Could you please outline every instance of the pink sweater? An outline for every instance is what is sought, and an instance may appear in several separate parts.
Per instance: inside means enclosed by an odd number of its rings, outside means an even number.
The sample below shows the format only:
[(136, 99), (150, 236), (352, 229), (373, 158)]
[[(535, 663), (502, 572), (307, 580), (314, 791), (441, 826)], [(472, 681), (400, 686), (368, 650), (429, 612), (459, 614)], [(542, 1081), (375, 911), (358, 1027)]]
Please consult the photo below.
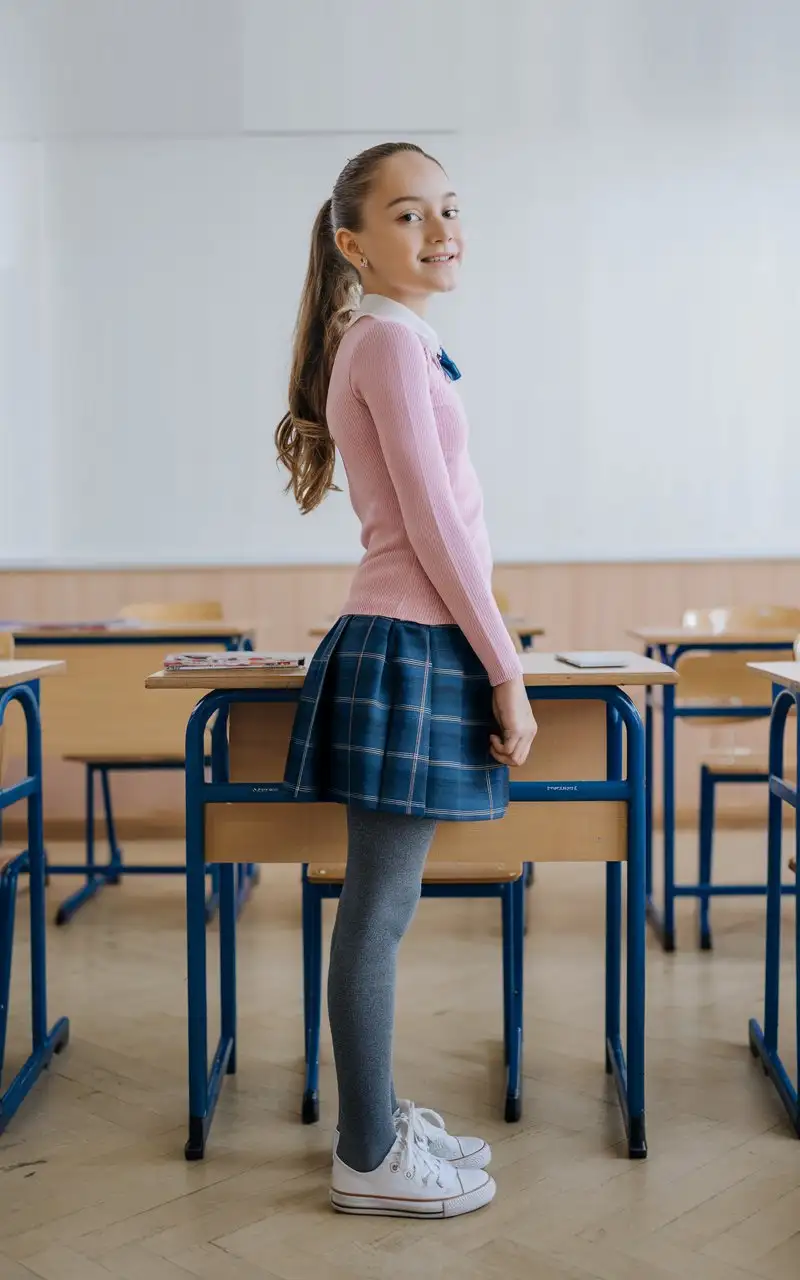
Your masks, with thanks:
[(468, 426), (462, 402), (421, 337), (403, 323), (367, 315), (358, 319), (344, 336), (333, 366), (326, 417), (346, 471), (352, 504), (362, 524), (364, 556), (355, 575), (345, 613), (384, 616), (426, 624), (458, 624), (482, 663), (493, 687), (520, 674), (520, 660), (494, 598), (491, 585), (492, 557), (484, 518), (481, 488), (468, 453)]

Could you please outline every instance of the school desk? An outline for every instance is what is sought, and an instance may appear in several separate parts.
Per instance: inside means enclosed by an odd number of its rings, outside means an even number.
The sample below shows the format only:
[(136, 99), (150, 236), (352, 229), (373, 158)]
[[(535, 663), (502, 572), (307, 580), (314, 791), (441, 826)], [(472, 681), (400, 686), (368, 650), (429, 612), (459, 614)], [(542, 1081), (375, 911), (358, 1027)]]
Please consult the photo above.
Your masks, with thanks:
[[(647, 916), (665, 951), (675, 951), (675, 901), (677, 897), (703, 897), (699, 885), (675, 885), (675, 723), (680, 718), (730, 718), (731, 707), (712, 704), (677, 705), (674, 685), (664, 685), (661, 702), (662, 724), (663, 867), (664, 893), (663, 912), (654, 901), (652, 875), (652, 813), (653, 787), (649, 786), (647, 792)], [(796, 628), (772, 630), (761, 628), (715, 632), (704, 628), (668, 625), (637, 628), (629, 633), (643, 643), (645, 655), (674, 668), (684, 654), (701, 651), (728, 652), (791, 652), (796, 635)], [(648, 685), (645, 695), (646, 772), (650, 780), (653, 776), (654, 689)], [(763, 718), (769, 715), (769, 703), (761, 707), (742, 707), (734, 710), (738, 718)], [(712, 886), (708, 891), (712, 896), (720, 893), (751, 893), (759, 891), (758, 886)]]
[[(626, 669), (583, 670), (560, 663), (553, 655), (532, 653), (523, 657), (524, 675), (540, 730), (526, 768), (515, 772), (509, 816), (494, 823), (441, 823), (430, 856), (447, 863), (573, 860), (606, 863), (605, 1026), (605, 1069), (614, 1076), (628, 1138), (628, 1153), (634, 1158), (646, 1156), (644, 1092), (645, 914), (645, 803), (644, 732), (639, 713), (623, 686), (670, 684), (677, 678), (671, 668), (630, 653)], [(184, 1151), (188, 1159), (202, 1158), (224, 1075), (236, 1070), (236, 931), (232, 864), (257, 858), (262, 862), (342, 863), (346, 848), (346, 815), (343, 805), (289, 801), (281, 783), (294, 710), (303, 685), (303, 671), (250, 671), (197, 671), (155, 674), (147, 682), (148, 689), (203, 694), (189, 718), (186, 736), (186, 839), (189, 1066), (189, 1138)], [(220, 863), (220, 940), (221, 1034), (208, 1069), (206, 926), (203, 897), (206, 863)], [(216, 711), (229, 719), (228, 757), (213, 782), (207, 782), (202, 768), (205, 726)], [(621, 863), (627, 862), (626, 951), (626, 1058), (621, 1035), (622, 920)]]
[(29, 877), (31, 1006), (32, 1049), (30, 1055), (0, 1096), (0, 1134), (51, 1060), (68, 1042), (70, 1023), (63, 1017), (47, 1030), (47, 979), (45, 927), (45, 861), (43, 839), (41, 729), (39, 710), (40, 679), (63, 672), (64, 663), (48, 661), (12, 660), (0, 662), (0, 735), (4, 733), (6, 711), (13, 702), (22, 708), (25, 725), (26, 777), (14, 784), (3, 786), (0, 777), (0, 812), (24, 799), (27, 806), (27, 847), (20, 854), (10, 855), (0, 848), (0, 1081), (2, 1076), (8, 1016), (17, 880), (27, 870)]
[[(154, 706), (143, 690), (144, 678), (168, 653), (186, 648), (210, 650), (252, 648), (252, 631), (228, 621), (192, 621), (98, 625), (10, 624), (18, 657), (69, 660), (65, 677), (47, 686), (42, 701), (44, 758), (59, 756), (81, 764), (85, 768), (86, 851), (83, 863), (49, 865), (49, 875), (81, 875), (84, 884), (59, 905), (55, 922), (63, 925), (106, 885), (118, 884), (125, 874), (184, 874), (184, 866), (124, 862), (116, 834), (108, 775), (116, 772), (171, 771), (183, 769), (183, 734), (192, 699)], [(109, 861), (101, 864), (96, 861), (94, 836), (95, 781), (100, 776), (109, 843)], [(251, 888), (251, 876), (241, 873), (240, 894), (242, 902)], [(213, 889), (208, 906), (212, 912), (216, 901)]]
[(765, 983), (765, 1006), (763, 1031), (756, 1018), (749, 1022), (749, 1042), (752, 1054), (759, 1058), (766, 1075), (771, 1079), (790, 1118), (796, 1135), (800, 1138), (800, 1104), (797, 1097), (800, 1086), (800, 912), (795, 894), (795, 943), (796, 1085), (792, 1082), (779, 1054), (778, 1042), (781, 935), (783, 804), (788, 804), (796, 811), (795, 838), (796, 850), (792, 868), (795, 877), (800, 863), (800, 789), (796, 780), (793, 787), (784, 776), (784, 742), (787, 719), (791, 711), (795, 711), (795, 721), (791, 731), (797, 735), (798, 757), (800, 761), (800, 661), (749, 665), (773, 683), (773, 703), (770, 721), (769, 762)]

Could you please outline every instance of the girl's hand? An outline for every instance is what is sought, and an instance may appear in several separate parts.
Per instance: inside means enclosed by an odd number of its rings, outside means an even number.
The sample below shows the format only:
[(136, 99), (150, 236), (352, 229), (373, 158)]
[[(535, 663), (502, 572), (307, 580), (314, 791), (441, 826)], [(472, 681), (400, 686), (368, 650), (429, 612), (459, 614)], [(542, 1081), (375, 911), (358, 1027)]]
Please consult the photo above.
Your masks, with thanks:
[(538, 727), (532, 712), (523, 677), (520, 676), (495, 687), (493, 693), (493, 710), (501, 731), (501, 735), (492, 734), (490, 738), (491, 755), (500, 763), (512, 767), (519, 767), (525, 763)]

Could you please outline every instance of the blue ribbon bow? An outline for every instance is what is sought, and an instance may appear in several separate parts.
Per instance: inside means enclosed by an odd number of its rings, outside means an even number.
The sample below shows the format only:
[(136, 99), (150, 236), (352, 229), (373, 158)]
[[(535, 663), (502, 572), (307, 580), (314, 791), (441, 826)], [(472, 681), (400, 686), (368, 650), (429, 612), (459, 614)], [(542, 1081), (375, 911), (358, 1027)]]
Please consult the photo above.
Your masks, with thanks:
[(439, 351), (439, 362), (443, 371), (450, 381), (456, 381), (460, 379), (462, 375), (455, 362), (451, 359), (443, 348)]

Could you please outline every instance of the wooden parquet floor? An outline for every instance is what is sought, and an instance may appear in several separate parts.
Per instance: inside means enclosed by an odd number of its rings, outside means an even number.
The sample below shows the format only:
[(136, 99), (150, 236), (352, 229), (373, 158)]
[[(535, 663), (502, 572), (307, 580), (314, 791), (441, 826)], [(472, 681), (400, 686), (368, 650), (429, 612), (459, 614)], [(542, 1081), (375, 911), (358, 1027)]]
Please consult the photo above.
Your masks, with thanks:
[[(797, 1280), (800, 1275), (800, 1151), (776, 1098), (745, 1047), (747, 1019), (763, 1007), (763, 900), (721, 901), (714, 906), (716, 952), (706, 956), (695, 950), (693, 906), (681, 904), (680, 951), (668, 958), (650, 940), (648, 988), (648, 1162), (632, 1164), (625, 1158), (619, 1112), (602, 1064), (603, 868), (553, 865), (540, 867), (532, 898), (526, 969), (525, 1110), (521, 1124), (508, 1127), (501, 1114), (499, 906), (489, 901), (425, 901), (402, 950), (395, 1069), (400, 1092), (444, 1112), (455, 1132), (479, 1132), (493, 1143), (499, 1195), (491, 1208), (458, 1220), (424, 1223), (334, 1216), (326, 1199), (335, 1095), (329, 1040), (323, 1035), (322, 1120), (315, 1128), (300, 1125), (302, 1023), (298, 867), (269, 868), (241, 920), (239, 937), (240, 1071), (225, 1087), (204, 1163), (183, 1160), (185, 1093), (183, 881), (139, 878), (107, 891), (64, 930), (49, 929), (50, 1013), (70, 1015), (73, 1041), (0, 1139), (0, 1280), (335, 1280), (440, 1278), (444, 1280)], [(764, 861), (763, 833), (720, 833), (717, 865), (735, 878), (757, 878)], [(8, 1055), (13, 1068), (26, 1045), (25, 907), (22, 898)], [(783, 1011), (786, 1059), (793, 1065), (793, 957), (787, 904)], [(177, 859), (180, 849), (150, 845), (136, 853)], [(694, 841), (681, 836), (681, 863), (692, 866)], [(70, 882), (56, 879), (50, 890), (51, 910)], [(50, 856), (67, 858), (76, 851), (59, 845)]]

